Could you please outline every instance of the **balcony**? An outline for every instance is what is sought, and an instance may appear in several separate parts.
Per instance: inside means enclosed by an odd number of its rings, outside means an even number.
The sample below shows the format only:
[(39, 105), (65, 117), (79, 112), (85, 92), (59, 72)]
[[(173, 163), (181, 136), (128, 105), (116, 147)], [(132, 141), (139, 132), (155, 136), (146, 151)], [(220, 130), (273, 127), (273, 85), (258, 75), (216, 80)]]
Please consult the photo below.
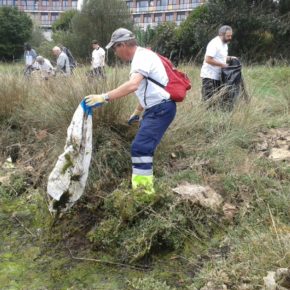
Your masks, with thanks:
[(69, 10), (75, 9), (77, 9), (71, 6), (64, 6), (60, 5), (54, 6), (43, 6), (39, 5), (35, 4), (37, 5), (27, 5), (19, 7), (18, 8), (26, 12), (61, 12)]
[(140, 28), (144, 30), (146, 30), (149, 25), (152, 29), (153, 28), (159, 25), (163, 24), (167, 22), (173, 22), (177, 24), (178, 27), (184, 20), (168, 21), (164, 20), (166, 21), (150, 22), (145, 22), (147, 23), (141, 22), (136, 22), (133, 24)]
[(133, 15), (136, 14), (148, 13), (161, 12), (166, 12), (173, 11), (171, 12), (184, 11), (190, 11), (196, 8), (202, 4), (200, 3), (188, 3), (186, 4), (178, 4), (161, 6), (139, 7), (135, 8), (129, 7), (130, 11)]
[(16, 7), (20, 10), (26, 12), (63, 12), (69, 10), (76, 9), (76, 7), (63, 5), (51, 5), (43, 6), (36, 2), (35, 4), (29, 5), (23, 5), (19, 4), (13, 5), (5, 5), (4, 3), (0, 3), (0, 7), (3, 6), (12, 6)]

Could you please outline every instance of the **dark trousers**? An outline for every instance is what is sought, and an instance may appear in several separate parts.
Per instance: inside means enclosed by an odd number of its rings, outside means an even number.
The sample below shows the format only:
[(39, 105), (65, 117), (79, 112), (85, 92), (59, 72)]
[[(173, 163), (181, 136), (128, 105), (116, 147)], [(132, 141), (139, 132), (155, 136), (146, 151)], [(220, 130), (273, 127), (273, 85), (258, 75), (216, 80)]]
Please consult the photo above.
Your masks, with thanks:
[(99, 78), (99, 77), (104, 79), (105, 77), (105, 72), (104, 67), (96, 67), (98, 68), (93, 68), (92, 73), (93, 76)]
[(173, 120), (175, 116), (176, 112), (176, 103), (173, 101), (166, 101), (152, 107), (146, 110), (143, 116), (140, 126), (139, 130), (136, 135), (131, 147), (131, 152), (133, 167), (133, 174), (138, 175), (145, 175), (143, 176), (153, 175), (153, 157), (155, 150), (157, 146), (160, 142), (165, 132)]
[(202, 78), (202, 97), (203, 101), (207, 101), (208, 100), (216, 93), (220, 90), (221, 86), (221, 81), (216, 80), (207, 78)]

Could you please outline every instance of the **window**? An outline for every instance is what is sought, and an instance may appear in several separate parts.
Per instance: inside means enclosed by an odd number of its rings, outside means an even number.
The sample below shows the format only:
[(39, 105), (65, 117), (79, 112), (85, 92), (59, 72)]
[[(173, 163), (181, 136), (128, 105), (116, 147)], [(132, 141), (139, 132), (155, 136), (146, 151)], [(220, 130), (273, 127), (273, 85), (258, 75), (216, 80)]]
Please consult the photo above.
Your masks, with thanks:
[(179, 21), (182, 21), (186, 19), (186, 16), (184, 12), (180, 12), (182, 13), (177, 13), (177, 19), (175, 20)]
[(42, 6), (47, 7), (48, 5), (48, 0), (42, 0), (41, 3)]
[(155, 14), (154, 18), (154, 22), (157, 23), (161, 23), (162, 21), (162, 14), (160, 13), (156, 14)]
[(133, 19), (134, 23), (140, 23), (140, 17), (138, 14), (137, 16), (135, 15), (134, 14)]
[(189, 7), (188, 2), (189, 4), (189, 0), (180, 0), (180, 8), (185, 9)]
[(140, 0), (142, 1), (138, 1), (137, 4), (137, 8), (139, 8), (139, 11), (146, 10), (146, 7), (147, 9), (149, 5), (149, 1), (147, 0)]
[(171, 22), (173, 21), (173, 13), (167, 13), (165, 17), (166, 21)]
[(128, 8), (132, 8), (133, 6), (133, 2), (131, 1), (126, 1), (127, 6)]
[(144, 17), (144, 23), (151, 23), (151, 19), (152, 19), (150, 14), (145, 14)]
[(54, 21), (58, 19), (59, 15), (58, 13), (52, 13), (51, 16), (51, 21)]
[(73, 8), (77, 8), (78, 1), (76, 1), (72, 0), (72, 6)]
[(41, 24), (44, 25), (48, 25), (49, 24), (49, 20), (48, 15), (47, 13), (41, 13)]
[(165, 6), (167, 6), (168, 2), (168, 0), (157, 0), (156, 2), (157, 10), (163, 10), (168, 7)]
[(65, 7), (69, 6), (68, 5), (68, 0), (63, 0), (62, 2), (62, 6)]
[(36, 2), (33, 0), (27, 0), (27, 9), (30, 10), (35, 10), (37, 6), (38, 2)]
[(58, 0), (53, 0), (52, 3), (52, 7), (55, 8), (59, 8), (60, 6), (60, 1)]
[(176, 5), (177, 1), (175, 0), (168, 0), (168, 5)]

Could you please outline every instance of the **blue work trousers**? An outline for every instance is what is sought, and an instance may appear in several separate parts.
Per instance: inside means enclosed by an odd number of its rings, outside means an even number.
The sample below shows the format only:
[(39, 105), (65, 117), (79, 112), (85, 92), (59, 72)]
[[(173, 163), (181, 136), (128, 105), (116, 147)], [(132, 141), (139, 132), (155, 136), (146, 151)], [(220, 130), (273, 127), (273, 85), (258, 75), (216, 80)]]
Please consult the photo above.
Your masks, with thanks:
[(145, 112), (142, 119), (139, 130), (136, 135), (133, 141), (131, 146), (132, 166), (132, 175), (139, 175), (148, 176), (153, 175), (153, 156), (156, 148), (160, 142), (165, 132), (173, 120), (176, 114), (176, 102), (169, 100), (163, 102), (148, 109)]

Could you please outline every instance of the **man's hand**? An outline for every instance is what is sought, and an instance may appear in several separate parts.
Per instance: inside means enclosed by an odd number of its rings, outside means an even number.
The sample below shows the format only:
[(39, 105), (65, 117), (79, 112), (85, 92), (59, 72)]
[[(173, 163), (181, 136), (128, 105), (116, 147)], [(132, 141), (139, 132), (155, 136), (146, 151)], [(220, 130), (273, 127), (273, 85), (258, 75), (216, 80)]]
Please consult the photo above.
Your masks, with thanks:
[(101, 106), (106, 103), (108, 102), (108, 95), (104, 94), (99, 94), (101, 95), (89, 95), (85, 97), (85, 101), (87, 106), (92, 107), (97, 107)]
[(131, 125), (136, 122), (139, 122), (140, 118), (140, 116), (143, 110), (135, 109), (135, 110), (131, 116), (130, 117), (128, 121), (128, 124)]

